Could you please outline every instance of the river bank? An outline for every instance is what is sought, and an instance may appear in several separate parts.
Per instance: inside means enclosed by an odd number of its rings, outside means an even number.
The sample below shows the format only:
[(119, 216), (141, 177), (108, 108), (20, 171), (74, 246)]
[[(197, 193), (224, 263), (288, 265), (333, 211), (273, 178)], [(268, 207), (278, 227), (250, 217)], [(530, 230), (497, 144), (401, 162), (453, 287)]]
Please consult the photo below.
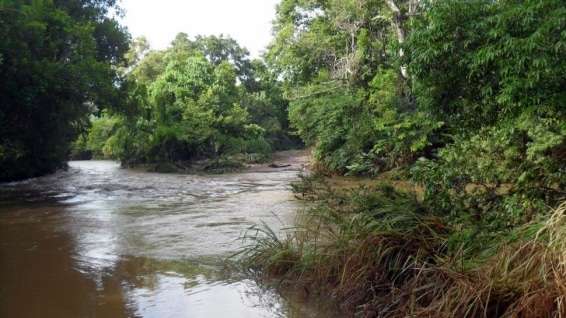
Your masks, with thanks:
[(409, 182), (385, 176), (375, 179), (326, 177), (311, 173), (293, 186), (297, 196), (309, 201), (309, 207), (300, 214), (300, 223), (281, 238), (272, 234), (268, 226), (259, 227), (256, 235), (248, 239), (253, 243), (242, 253), (241, 265), (257, 273), (264, 281), (277, 280), (281, 285), (305, 289), (312, 295), (330, 295), (348, 316), (359, 317), (557, 317), (566, 314), (563, 304), (566, 299), (566, 261), (564, 253), (566, 238), (566, 202), (549, 212), (549, 217), (539, 221), (527, 223), (507, 233), (488, 233), (477, 225), (432, 210), (422, 199), (422, 188), (414, 186)]
[(146, 172), (187, 174), (216, 174), (246, 172), (271, 172), (275, 169), (282, 170), (303, 170), (308, 164), (310, 156), (309, 150), (303, 149), (276, 151), (268, 156), (256, 154), (243, 154), (212, 159), (205, 159), (183, 162), (166, 162), (146, 164), (137, 164), (126, 167), (129, 169)]

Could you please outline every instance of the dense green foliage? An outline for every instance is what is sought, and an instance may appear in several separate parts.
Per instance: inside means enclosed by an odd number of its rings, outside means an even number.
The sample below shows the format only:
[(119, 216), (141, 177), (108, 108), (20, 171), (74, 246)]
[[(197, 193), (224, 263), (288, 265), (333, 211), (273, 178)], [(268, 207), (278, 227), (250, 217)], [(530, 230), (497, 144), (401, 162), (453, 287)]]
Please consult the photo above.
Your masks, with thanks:
[(120, 121), (115, 117), (111, 117), (103, 113), (101, 117), (92, 117), (90, 126), (87, 133), (81, 134), (77, 140), (73, 142), (71, 150), (71, 159), (109, 159), (113, 158), (111, 150), (111, 138), (119, 128)]
[(116, 103), (120, 96), (118, 89), (120, 80), (115, 70), (128, 48), (128, 35), (108, 13), (116, 9), (115, 0), (68, 1), (46, 0), (36, 1), (2, 0), (0, 7), (0, 181), (12, 180), (31, 177), (50, 172), (63, 165), (68, 153), (70, 144), (87, 125), (89, 113)]
[(133, 40), (128, 51), (128, 36), (109, 13), (117, 8), (114, 0), (24, 1), (0, 1), (0, 182), (44, 174), (60, 167), (70, 151), (73, 157), (118, 158), (125, 166), (153, 163), (173, 172), (179, 163), (214, 158), (209, 170), (221, 171), (242, 166), (234, 157), (259, 160), (294, 143), (288, 130), (292, 128), (313, 151), (317, 172), (379, 177), (390, 185), (364, 188), (344, 194), (309, 178), (295, 188), (318, 202), (308, 212), (304, 231), (298, 229), (283, 240), (268, 229), (256, 228), (255, 244), (245, 250), (247, 267), (311, 284), (325, 285), (349, 307), (364, 316), (459, 317), (542, 317), (564, 312), (566, 272), (564, 256), (566, 180), (566, 9), (563, 0), (281, 0), (274, 25), (275, 37), (263, 60), (251, 60), (247, 51), (232, 39), (221, 36), (198, 36), (193, 39), (181, 32), (166, 50), (151, 50), (145, 38)]
[(415, 29), (409, 42), (411, 56), (410, 68), (415, 77), (415, 94), (421, 107), (446, 124), (444, 130), (451, 135), (446, 147), (438, 150), (436, 156), (417, 165), (413, 172), (416, 178), (426, 184), (432, 201), (438, 207), (449, 204), (448, 209), (463, 208), (473, 211), (480, 220), (485, 212), (496, 211), (497, 215), (487, 215), (490, 224), (514, 225), (529, 221), (536, 215), (564, 198), (566, 185), (566, 81), (566, 63), (562, 57), (566, 54), (566, 9), (561, 1), (526, 1), (520, 4), (509, 0), (493, 3), (481, 1), (464, 2), (449, 1), (436, 5), (415, 23)]
[(566, 165), (566, 64), (563, 58), (566, 54), (566, 9), (561, 1), (444, 1), (440, 2), (414, 1), (312, 1), (286, 0), (279, 5), (276, 26), (276, 38), (268, 54), (268, 60), (282, 75), (290, 102), (290, 121), (306, 143), (313, 146), (321, 168), (332, 172), (373, 175), (392, 168), (410, 168), (415, 181), (425, 186), (427, 200), (437, 208), (462, 217), (462, 211), (471, 211), (479, 219), (488, 212), (486, 223), (507, 226), (527, 221), (564, 197)]
[[(131, 87), (129, 101), (122, 109), (93, 122), (86, 146), (96, 156), (119, 158), (125, 165), (164, 162), (183, 162), (206, 158), (215, 158), (241, 154), (258, 154), (257, 158), (268, 156), (273, 149), (281, 149), (294, 145), (287, 133), (287, 102), (283, 99), (279, 84), (261, 61), (251, 61), (246, 50), (242, 48), (232, 39), (221, 36), (198, 37), (192, 40), (181, 32), (165, 51), (151, 51), (143, 38), (135, 41), (128, 55), (131, 65), (125, 72)], [(112, 132), (101, 139), (103, 132)]]
[(566, 8), (562, 0), (524, 1), (452, 0), (440, 1), (412, 0), (356, 1), (283, 0), (279, 6), (275, 40), (267, 56), (272, 66), (280, 72), (290, 104), (290, 122), (305, 142), (313, 147), (318, 170), (326, 174), (357, 174), (376, 177), (388, 185), (341, 193), (319, 179), (308, 178), (294, 188), (318, 203), (307, 212), (302, 226), (292, 231), (283, 239), (264, 228), (254, 228), (253, 244), (244, 250), (246, 267), (284, 278), (285, 282), (328, 289), (347, 309), (367, 317), (546, 317), (563, 315), (564, 287), (566, 280), (563, 247), (565, 229), (566, 169)]
[(268, 60), (282, 74), (290, 101), (290, 117), (292, 124), (304, 140), (315, 148), (315, 157), (325, 168), (343, 173), (374, 173), (411, 162), (431, 144), (435, 142), (434, 132), (441, 126), (441, 122), (417, 110), (406, 82), (399, 74), (399, 56), (396, 39), (389, 22), (385, 3), (381, 1), (305, 1), (285, 0), (279, 6), (275, 41), (269, 51)]

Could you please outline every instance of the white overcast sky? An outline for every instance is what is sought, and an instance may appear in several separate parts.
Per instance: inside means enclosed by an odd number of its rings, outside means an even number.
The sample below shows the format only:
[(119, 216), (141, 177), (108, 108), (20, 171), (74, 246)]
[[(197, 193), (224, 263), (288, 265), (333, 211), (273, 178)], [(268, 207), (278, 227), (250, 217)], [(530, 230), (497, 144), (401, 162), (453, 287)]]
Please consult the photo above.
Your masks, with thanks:
[(126, 13), (123, 23), (127, 26), (133, 37), (146, 36), (154, 49), (165, 49), (179, 32), (185, 32), (191, 37), (198, 35), (217, 35), (222, 34), (229, 35), (249, 50), (252, 55), (257, 58), (269, 43), (272, 37), (272, 31), (271, 23), (275, 16), (275, 8), (279, 0), (121, 0), (121, 6), (125, 9)]

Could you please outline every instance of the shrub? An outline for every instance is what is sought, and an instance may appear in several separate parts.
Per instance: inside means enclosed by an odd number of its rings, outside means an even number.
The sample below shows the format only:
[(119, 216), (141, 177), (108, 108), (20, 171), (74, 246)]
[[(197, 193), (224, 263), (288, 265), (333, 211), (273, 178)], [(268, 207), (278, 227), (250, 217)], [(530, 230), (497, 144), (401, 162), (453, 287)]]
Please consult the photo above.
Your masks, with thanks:
[(456, 137), (451, 145), (440, 150), (436, 160), (421, 160), (412, 170), (413, 179), (424, 184), (426, 201), (435, 208), (455, 215), (470, 214), (480, 222), (495, 228), (505, 228), (517, 226), (535, 219), (546, 211), (548, 205), (554, 205), (564, 196), (563, 189), (566, 185), (564, 175), (566, 164), (562, 157), (566, 144), (566, 124), (555, 119), (523, 117), (521, 119), (497, 126), (483, 129), (478, 134)]
[[(336, 298), (346, 313), (362, 317), (557, 317), (565, 312), (566, 259), (563, 254), (566, 230), (566, 202), (552, 212), (547, 220), (523, 226), (522, 232), (538, 228), (532, 235), (524, 235), (514, 242), (506, 244), (501, 239), (491, 255), (465, 253), (461, 248), (450, 248), (450, 241), (462, 231), (461, 223), (451, 222), (416, 200), (414, 195), (397, 191), (388, 185), (375, 188), (360, 188), (350, 193), (318, 192), (316, 204), (301, 215), (300, 226), (289, 229), (282, 234), (276, 233), (265, 225), (252, 227), (243, 238), (250, 244), (240, 252), (241, 265), (263, 279), (278, 278), (282, 284), (309, 290), (314, 289)], [(469, 244), (474, 244), (475, 237), (468, 236)]]

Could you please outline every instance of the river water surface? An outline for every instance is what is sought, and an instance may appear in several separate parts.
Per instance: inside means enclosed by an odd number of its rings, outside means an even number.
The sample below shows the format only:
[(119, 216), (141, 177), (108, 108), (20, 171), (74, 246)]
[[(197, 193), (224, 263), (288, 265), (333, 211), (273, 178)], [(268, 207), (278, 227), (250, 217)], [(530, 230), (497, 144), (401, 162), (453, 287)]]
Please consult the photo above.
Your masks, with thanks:
[(121, 169), (118, 163), (107, 161), (78, 161), (69, 163), (69, 169), (52, 175), (22, 182), (0, 185), (0, 317), (192, 317), (330, 317), (321, 306), (302, 302), (295, 297), (285, 297), (271, 289), (259, 286), (249, 279), (222, 273), (222, 260), (242, 246), (241, 235), (251, 226), (262, 221), (277, 229), (292, 224), (298, 204), (289, 191), (289, 183), (297, 177), (298, 167), (213, 176), (158, 174)]

